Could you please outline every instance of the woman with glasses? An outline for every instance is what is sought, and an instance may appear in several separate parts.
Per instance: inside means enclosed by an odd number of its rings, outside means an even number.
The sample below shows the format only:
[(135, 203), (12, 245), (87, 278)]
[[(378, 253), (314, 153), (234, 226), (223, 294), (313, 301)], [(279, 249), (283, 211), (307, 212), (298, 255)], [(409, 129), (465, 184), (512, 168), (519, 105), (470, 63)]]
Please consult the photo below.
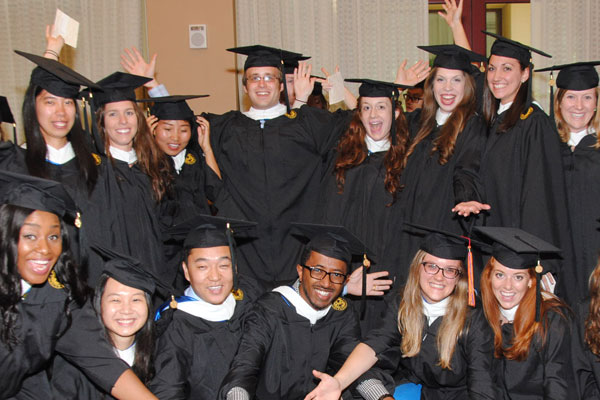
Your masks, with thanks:
[[(315, 371), (315, 376), (323, 381), (306, 399), (339, 399), (341, 391), (358, 379), (356, 389), (364, 399), (394, 399), (382, 383), (385, 377), (394, 376), (397, 398), (450, 399), (496, 399), (490, 373), (492, 356), (493, 337), (481, 309), (468, 307), (468, 287), (467, 276), (463, 263), (467, 252), (464, 239), (433, 231), (423, 241), (411, 264), (407, 282), (395, 305), (389, 308), (383, 327), (370, 333), (362, 343), (358, 345), (334, 377)], [(377, 367), (365, 374), (373, 366)]]

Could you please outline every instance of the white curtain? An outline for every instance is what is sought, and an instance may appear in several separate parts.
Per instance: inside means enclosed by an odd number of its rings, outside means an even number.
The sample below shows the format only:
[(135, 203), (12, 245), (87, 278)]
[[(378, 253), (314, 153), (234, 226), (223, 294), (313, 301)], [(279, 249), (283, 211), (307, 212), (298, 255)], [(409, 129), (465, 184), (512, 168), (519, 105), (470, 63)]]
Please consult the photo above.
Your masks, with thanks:
[[(57, 7), (80, 23), (77, 49), (64, 45), (60, 61), (92, 80), (96, 81), (113, 72), (122, 69), (119, 62), (121, 51), (126, 47), (135, 46), (146, 52), (146, 31), (145, 0), (0, 0), (0, 78), (0, 94), (7, 97), (13, 114), (18, 121), (18, 126), (22, 126), (20, 112), (24, 94), (29, 81), (30, 74), (35, 65), (14, 53), (14, 49), (41, 55), (45, 48), (45, 26), (54, 22)], [(20, 143), (23, 138), (20, 131)]]
[[(414, 47), (421, 44), (428, 45), (428, 0), (236, 0), (237, 46), (260, 44), (302, 53), (312, 56), (313, 74), (321, 75), (320, 68), (325, 66), (331, 74), (337, 64), (345, 78), (368, 78), (393, 82), (397, 68), (404, 59), (408, 59), (411, 65), (419, 59), (427, 59), (427, 54)], [(244, 57), (238, 56), (238, 68), (242, 69)]]
[[(536, 68), (582, 61), (600, 60), (600, 23), (600, 1), (596, 0), (531, 0), (531, 41), (533, 46), (554, 56), (550, 59), (539, 56), (533, 56)], [(545, 110), (549, 109), (549, 98), (548, 73), (536, 73), (534, 77), (534, 94), (536, 98), (543, 106)]]

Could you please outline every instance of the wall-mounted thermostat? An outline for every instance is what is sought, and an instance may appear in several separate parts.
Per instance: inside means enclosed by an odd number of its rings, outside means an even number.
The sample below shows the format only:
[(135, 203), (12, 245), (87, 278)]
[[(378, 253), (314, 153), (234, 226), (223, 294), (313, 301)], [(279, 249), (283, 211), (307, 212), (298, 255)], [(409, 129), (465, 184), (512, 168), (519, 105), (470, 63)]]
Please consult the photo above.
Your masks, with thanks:
[(193, 25), (189, 25), (189, 40), (190, 48), (194, 49), (197, 48), (207, 48), (207, 33), (206, 24), (195, 24)]

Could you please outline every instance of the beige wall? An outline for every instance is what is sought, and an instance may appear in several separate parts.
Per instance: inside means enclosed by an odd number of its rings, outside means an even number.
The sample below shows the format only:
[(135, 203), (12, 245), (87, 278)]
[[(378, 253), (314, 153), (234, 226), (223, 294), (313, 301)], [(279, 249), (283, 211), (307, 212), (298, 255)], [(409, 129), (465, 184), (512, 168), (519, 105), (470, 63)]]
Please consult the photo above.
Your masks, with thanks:
[(531, 19), (530, 4), (506, 4), (503, 9), (503, 30), (504, 36), (509, 37), (512, 39), (529, 45), (531, 42)]
[[(210, 98), (190, 100), (189, 104), (197, 114), (203, 111), (221, 113), (237, 108), (235, 64), (235, 55), (224, 50), (235, 45), (235, 23), (234, 0), (146, 0), (146, 5), (149, 54), (158, 53), (157, 70), (157, 78), (160, 83), (164, 83), (171, 94), (209, 94)], [(190, 49), (188, 30), (189, 24), (207, 24), (207, 49)]]

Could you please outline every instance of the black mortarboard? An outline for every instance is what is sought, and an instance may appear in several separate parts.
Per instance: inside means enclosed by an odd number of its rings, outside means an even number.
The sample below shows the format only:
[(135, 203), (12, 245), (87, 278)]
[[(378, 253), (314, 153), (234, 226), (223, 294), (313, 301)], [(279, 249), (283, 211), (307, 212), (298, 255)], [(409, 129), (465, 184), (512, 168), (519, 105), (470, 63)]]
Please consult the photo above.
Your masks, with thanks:
[(416, 46), (419, 48), (435, 55), (436, 55), (433, 66), (450, 69), (461, 70), (469, 74), (472, 72), (472, 62), (482, 62), (486, 61), (486, 57), (477, 53), (471, 51), (459, 46), (453, 44), (451, 45)]
[(289, 60), (296, 60), (296, 62), (302, 58), (302, 54), (271, 47), (260, 45), (253, 45), (249, 46), (230, 48), (226, 50), (232, 52), (239, 54), (248, 56), (244, 65), (244, 70), (253, 67), (262, 67), (267, 66), (280, 68), (286, 59)]
[(540, 291), (541, 281), (541, 276), (543, 269), (540, 260), (542, 253), (553, 255), (560, 253), (560, 249), (549, 243), (527, 232), (517, 228), (503, 227), (475, 227), (475, 231), (487, 237), (493, 241), (492, 252), (492, 256), (500, 263), (508, 268), (525, 270), (531, 268), (535, 268), (537, 280), (536, 291), (536, 315), (535, 320), (539, 322), (541, 299)]
[(396, 136), (395, 116), (396, 106), (396, 101), (397, 101), (401, 91), (411, 87), (390, 82), (386, 82), (367, 79), (345, 79), (346, 82), (361, 83), (359, 90), (359, 96), (364, 97), (389, 97), (392, 101), (392, 122), (390, 130), (391, 144), (394, 145), (397, 143)]
[(15, 123), (15, 121), (6, 97), (2, 96), (0, 96), (0, 122), (11, 123)]
[(551, 58), (552, 56), (542, 51), (516, 41), (509, 39), (497, 34), (485, 31), (481, 31), (485, 34), (493, 37), (497, 39), (493, 44), (489, 55), (495, 55), (513, 58), (519, 60), (524, 65), (531, 65), (532, 51), (545, 57)]
[(354, 255), (358, 256), (362, 255), (363, 259), (361, 307), (360, 311), (361, 319), (364, 318), (366, 307), (366, 278), (367, 270), (370, 266), (370, 262), (369, 258), (373, 259), (374, 253), (366, 247), (366, 245), (346, 228), (342, 226), (326, 225), (320, 224), (292, 222), (292, 226), (300, 232), (304, 237), (310, 239), (305, 248), (309, 251), (313, 251), (328, 257), (334, 258), (345, 262), (348, 266), (348, 272), (350, 272), (352, 257)]
[(412, 223), (405, 223), (406, 226), (427, 232), (420, 245), (420, 249), (436, 257), (451, 260), (467, 260), (468, 288), (468, 302), (470, 306), (475, 306), (475, 293), (474, 286), (473, 263), (471, 249), (472, 243), (482, 248), (483, 244), (470, 239), (469, 237), (463, 236), (438, 229)]
[(151, 295), (154, 294), (158, 280), (149, 272), (144, 267), (139, 260), (99, 245), (94, 244), (90, 247), (105, 260), (103, 273), (116, 280), (122, 284), (131, 287), (144, 291)]
[(183, 241), (183, 249), (188, 250), (196, 248), (206, 248), (222, 246), (228, 246), (230, 250), (232, 263), (234, 270), (234, 290), (238, 290), (237, 283), (237, 269), (234, 234), (252, 229), (257, 225), (255, 222), (245, 221), (222, 217), (218, 217), (207, 215), (199, 215), (172, 227), (168, 230), (168, 234), (174, 239), (179, 241)]
[(94, 91), (93, 101), (96, 107), (99, 107), (107, 103), (123, 101), (136, 101), (135, 89), (152, 80), (151, 78), (120, 72), (116, 72), (95, 83), (100, 87), (100, 91)]
[(17, 50), (15, 50), (15, 53), (28, 59), (38, 65), (32, 72), (30, 82), (46, 90), (54, 95), (67, 98), (76, 98), (79, 92), (80, 86), (96, 88), (99, 87), (95, 83), (66, 66), (57, 61)]
[(301, 55), (297, 56), (295, 55), (291, 57), (284, 57), (284, 74), (293, 74), (295, 69), (299, 67), (299, 61), (303, 61), (312, 58), (309, 56), (305, 56)]
[(61, 218), (67, 216), (74, 222), (77, 227), (80, 227), (79, 213), (76, 204), (72, 198), (61, 183), (54, 181), (26, 175), (4, 171), (0, 171), (0, 196), (1, 204), (8, 204), (36, 210), (44, 211), (56, 214)]
[(137, 100), (139, 102), (154, 102), (154, 104), (150, 110), (150, 113), (155, 116), (160, 120), (193, 120), (194, 116), (194, 113), (185, 100), (206, 97), (210, 95), (170, 95), (172, 96), (159, 97)]

